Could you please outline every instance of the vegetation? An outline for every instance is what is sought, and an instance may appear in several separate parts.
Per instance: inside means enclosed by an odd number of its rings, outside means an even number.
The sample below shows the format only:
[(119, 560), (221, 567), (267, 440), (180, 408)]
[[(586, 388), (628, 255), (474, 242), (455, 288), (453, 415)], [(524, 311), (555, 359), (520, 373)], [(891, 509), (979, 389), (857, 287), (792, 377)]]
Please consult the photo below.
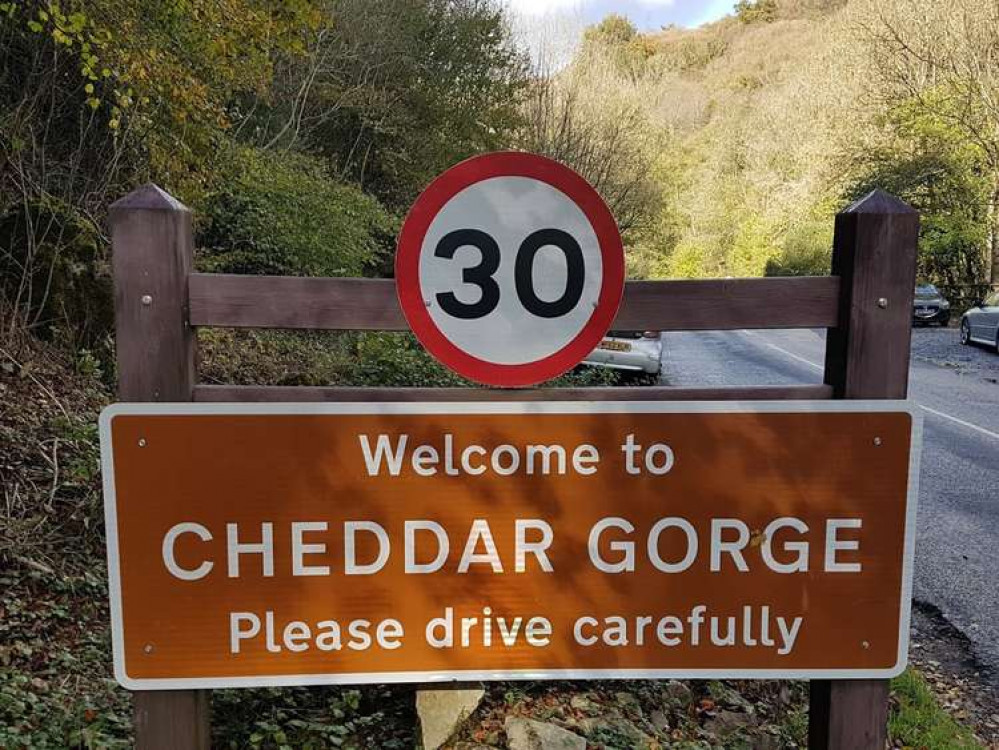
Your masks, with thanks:
[(890, 715), (889, 732), (896, 744), (903, 747), (923, 747), (938, 750), (973, 750), (982, 746), (968, 730), (960, 725), (941, 709), (928, 685), (918, 672), (909, 669), (892, 682), (894, 709)]
[[(107, 206), (145, 181), (154, 181), (195, 209), (198, 269), (217, 272), (344, 276), (390, 276), (395, 232), (412, 199), (433, 176), (459, 160), (487, 150), (517, 148), (548, 154), (577, 169), (602, 192), (621, 225), (632, 276), (654, 278), (826, 273), (833, 215), (875, 185), (896, 193), (923, 211), (920, 268), (924, 278), (972, 298), (999, 279), (999, 6), (988, 0), (740, 0), (734, 16), (699, 29), (640, 33), (627, 19), (613, 15), (588, 30), (568, 65), (532, 67), (513, 41), (501, 5), (487, 0), (0, 0), (0, 585), (0, 748), (129, 747), (132, 735), (129, 698), (110, 678), (96, 415), (115, 395)], [(227, 383), (469, 386), (430, 358), (408, 334), (212, 330), (199, 332), (202, 380)], [(213, 705), (217, 744), (233, 747), (413, 747), (413, 716), (406, 690), (220, 691)], [(965, 748), (966, 736), (932, 708), (925, 686), (909, 674), (897, 682), (892, 734), (904, 745)], [(758, 706), (771, 725), (734, 728), (726, 747), (766, 731), (790, 745), (805, 732), (802, 687), (772, 685)], [(674, 728), (699, 738), (718, 703), (748, 715), (744, 697), (727, 683), (696, 685), (697, 703)], [(549, 385), (616, 385), (616, 376), (595, 371), (570, 373)], [(623, 726), (593, 728), (594, 742), (626, 742)], [(504, 703), (520, 689), (497, 687), (491, 701)], [(651, 701), (662, 686), (645, 686)], [(600, 687), (600, 700), (619, 699)]]
[(565, 67), (532, 69), (512, 43), (502, 11), (489, 0), (297, 0), (277, 6), (260, 0), (167, 2), (14, 0), (0, 3), (0, 287), (19, 325), (99, 350), (110, 325), (105, 206), (139, 182), (154, 180), (196, 209), (200, 267), (238, 272), (347, 275), (391, 273), (392, 240), (402, 214), (421, 187), (447, 166), (473, 153), (511, 147), (541, 152), (568, 163), (590, 179), (609, 202), (627, 239), (630, 273), (643, 278), (825, 273), (834, 213), (876, 185), (896, 193), (924, 213), (919, 273), (951, 293), (974, 298), (999, 277), (999, 83), (991, 55), (999, 42), (999, 10), (989, 0), (742, 0), (731, 17), (701, 28), (640, 34), (626, 18), (612, 15), (586, 32), (574, 58)]
[[(291, 333), (278, 331), (230, 330), (215, 330), (200, 331), (201, 377), (207, 382), (253, 385), (347, 385), (368, 387), (470, 387), (474, 385), (449, 370), (428, 355), (411, 333), (365, 333), (345, 334), (315, 331)], [(549, 387), (588, 386), (611, 386), (619, 384), (619, 376), (610, 370), (582, 369), (559, 377), (543, 385)]]
[(363, 276), (390, 264), (396, 224), (394, 217), (373, 197), (353, 185), (330, 181), (318, 159), (302, 154), (278, 153), (244, 146), (233, 154), (225, 176), (204, 198), (199, 231), (199, 266), (207, 272), (331, 276)]
[(331, 23), (312, 40), (308, 55), (290, 58), (277, 70), (274, 94), (266, 107), (257, 103), (247, 126), (254, 128), (254, 141), (268, 148), (301, 148), (325, 156), (335, 175), (356, 182), (395, 210), (404, 210), (431, 178), (453, 164), (473, 154), (506, 147), (519, 120), (519, 95), (528, 80), (525, 58), (512, 46), (500, 9), (488, 0), (332, 0), (324, 6)]
[[(571, 122), (554, 130), (558, 138), (532, 138), (532, 147), (548, 148), (607, 183), (607, 175), (586, 165), (594, 151), (613, 149), (613, 162), (622, 167), (608, 176), (625, 179), (627, 200), (618, 199), (613, 185), (604, 188), (628, 230), (631, 272), (654, 277), (827, 274), (834, 214), (877, 185), (897, 194), (923, 213), (919, 274), (957, 296), (976, 297), (985, 283), (999, 284), (996, 171), (999, 86), (993, 52), (999, 44), (999, 10), (990, 0), (849, 0), (742, 0), (733, 16), (691, 31), (673, 27), (642, 35), (623, 18), (612, 16), (589, 31), (569, 67), (552, 78), (562, 106), (532, 107), (529, 122)], [(571, 137), (583, 133), (589, 149), (579, 149)]]
[(509, 146), (520, 119), (518, 94), (528, 81), (524, 58), (513, 46), (499, 10), (485, 0), (418, 0), (367, 2), (356, 0), (236, 0), (232, 2), (133, 0), (14, 0), (0, 3), (0, 294), (11, 309), (10, 324), (47, 336), (56, 328), (71, 333), (79, 346), (91, 346), (109, 331), (107, 205), (144, 181), (154, 181), (192, 207), (199, 218), (197, 240), (202, 268), (246, 272), (343, 275), (384, 274), (390, 268), (392, 241), (400, 214), (430, 178), (454, 162), (481, 151)]
[[(98, 411), (114, 397), (94, 357), (84, 352), (73, 356), (65, 346), (21, 334), (6, 336), (0, 344), (0, 478), (4, 499), (0, 506), (0, 749), (131, 748), (132, 727), (130, 697), (112, 678), (97, 421)], [(467, 385), (430, 358), (410, 335), (302, 333), (213, 331), (202, 334), (202, 378), (237, 383), (295, 384), (422, 385), (450, 386)], [(222, 691), (213, 699), (213, 728), (219, 748), (412, 748), (416, 723), (409, 688), (329, 689)], [(612, 385), (614, 380), (602, 372), (568, 374), (550, 385)]]

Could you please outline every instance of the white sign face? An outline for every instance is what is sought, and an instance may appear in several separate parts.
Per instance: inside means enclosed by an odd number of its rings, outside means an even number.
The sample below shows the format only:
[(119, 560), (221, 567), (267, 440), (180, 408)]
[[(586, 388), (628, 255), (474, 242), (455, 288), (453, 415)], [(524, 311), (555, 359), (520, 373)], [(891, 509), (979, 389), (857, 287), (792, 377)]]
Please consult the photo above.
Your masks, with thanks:
[(524, 364), (549, 357), (567, 346), (585, 327), (599, 298), (603, 270), (599, 242), (586, 216), (563, 192), (542, 181), (521, 177), (497, 177), (468, 186), (447, 203), (432, 222), (421, 249), (419, 271), (420, 288), (430, 316), (447, 339), (471, 356), (495, 364)]
[(530, 154), (491, 154), (464, 162), (442, 175), (421, 195), (406, 221), (400, 239), (396, 273), (400, 302), (414, 332), (432, 354), (463, 376), (484, 383), (507, 386), (528, 385), (556, 376), (582, 361), (604, 336), (617, 310), (623, 286), (623, 252), (616, 226), (601, 199), (581, 177), (555, 162)]

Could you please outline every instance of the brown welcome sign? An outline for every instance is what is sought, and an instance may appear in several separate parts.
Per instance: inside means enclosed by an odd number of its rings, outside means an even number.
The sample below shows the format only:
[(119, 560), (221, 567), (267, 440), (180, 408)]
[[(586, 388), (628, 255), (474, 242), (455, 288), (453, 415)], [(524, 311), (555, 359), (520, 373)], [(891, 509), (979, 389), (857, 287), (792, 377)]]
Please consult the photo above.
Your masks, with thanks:
[(117, 405), (102, 416), (116, 672), (121, 683), (132, 689), (548, 677), (882, 677), (898, 673), (906, 661), (919, 419), (901, 402), (763, 402), (759, 403), (221, 404)]

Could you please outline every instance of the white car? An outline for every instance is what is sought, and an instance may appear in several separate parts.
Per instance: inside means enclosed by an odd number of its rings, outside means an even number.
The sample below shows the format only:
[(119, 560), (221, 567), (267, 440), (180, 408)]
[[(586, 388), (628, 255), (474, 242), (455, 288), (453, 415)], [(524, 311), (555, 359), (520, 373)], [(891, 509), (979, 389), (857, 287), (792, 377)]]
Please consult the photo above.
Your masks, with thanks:
[(662, 342), (659, 332), (643, 332), (611, 331), (591, 354), (583, 361), (584, 365), (607, 368), (636, 373), (657, 375), (661, 372)]

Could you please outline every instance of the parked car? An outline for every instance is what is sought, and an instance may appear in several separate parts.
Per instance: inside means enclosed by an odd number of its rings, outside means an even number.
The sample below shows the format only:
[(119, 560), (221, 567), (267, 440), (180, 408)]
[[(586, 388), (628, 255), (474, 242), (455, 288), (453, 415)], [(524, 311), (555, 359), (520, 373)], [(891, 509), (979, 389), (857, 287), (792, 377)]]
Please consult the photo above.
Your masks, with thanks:
[(968, 345), (973, 343), (982, 344), (994, 347), (999, 354), (999, 291), (997, 291), (963, 314), (961, 319), (960, 328), (960, 339), (962, 344)]
[(583, 361), (584, 365), (614, 369), (639, 374), (658, 375), (661, 369), (662, 347), (660, 332), (644, 332), (612, 331), (600, 343), (596, 349)]
[(949, 324), (950, 316), (950, 304), (933, 284), (921, 284), (916, 286), (913, 311), (913, 324), (931, 324), (935, 323), (945, 326)]

